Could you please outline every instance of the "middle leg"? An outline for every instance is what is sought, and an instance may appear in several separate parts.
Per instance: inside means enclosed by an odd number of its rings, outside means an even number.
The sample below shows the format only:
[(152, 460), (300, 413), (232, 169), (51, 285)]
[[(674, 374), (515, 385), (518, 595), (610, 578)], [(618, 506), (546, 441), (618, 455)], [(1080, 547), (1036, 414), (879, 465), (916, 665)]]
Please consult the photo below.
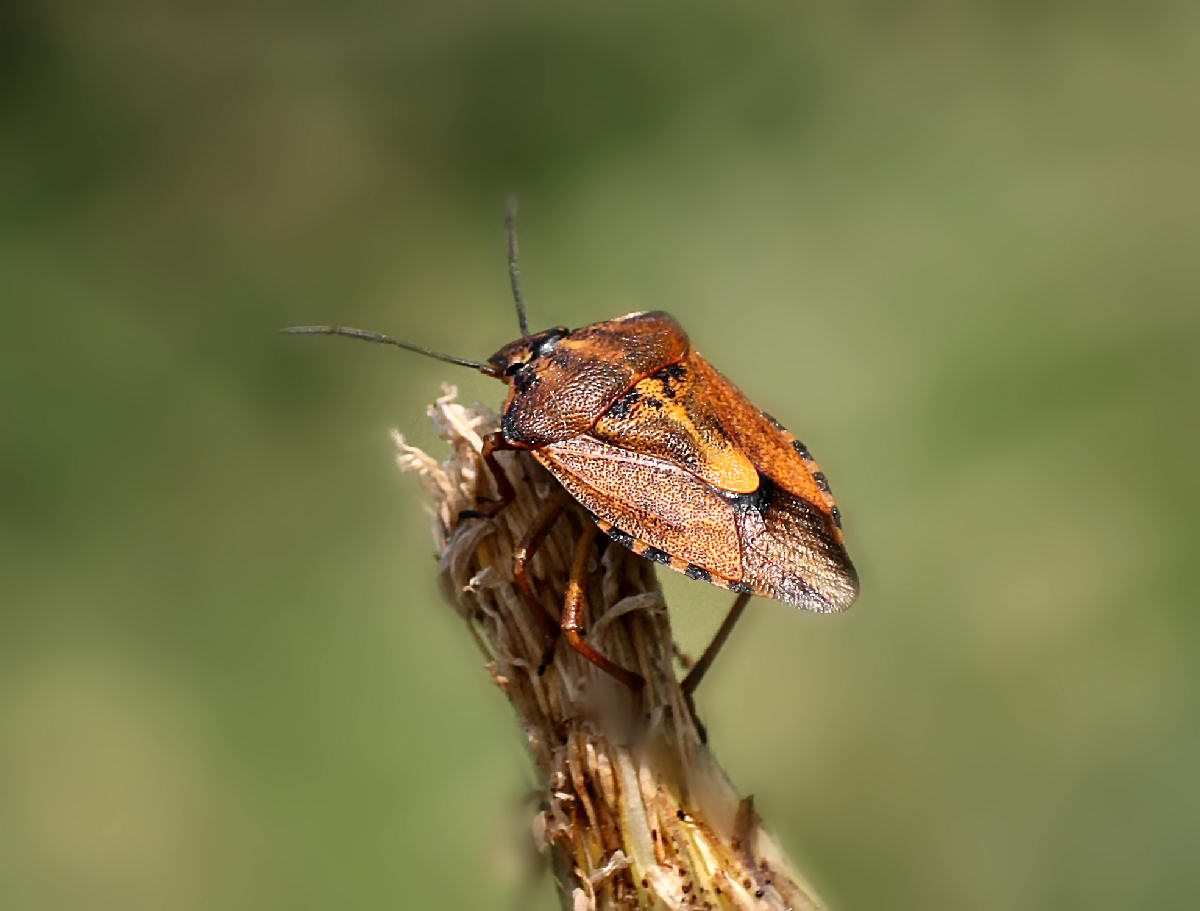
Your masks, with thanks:
[(589, 522), (577, 544), (561, 618), (561, 630), (571, 647), (585, 658), (630, 688), (635, 693), (640, 693), (645, 682), (641, 675), (620, 666), (596, 650), (584, 637), (585, 631), (582, 625), (582, 618), (586, 603), (587, 564), (594, 545), (598, 528)]

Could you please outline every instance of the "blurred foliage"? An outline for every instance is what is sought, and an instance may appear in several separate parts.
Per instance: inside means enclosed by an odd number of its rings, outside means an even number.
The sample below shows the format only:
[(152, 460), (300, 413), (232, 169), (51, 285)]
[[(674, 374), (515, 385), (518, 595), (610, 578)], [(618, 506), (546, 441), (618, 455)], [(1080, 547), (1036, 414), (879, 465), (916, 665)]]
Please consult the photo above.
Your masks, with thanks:
[[(503, 270), (502, 199), (521, 191), (523, 267), (532, 323), (574, 325), (654, 306), (675, 312), (703, 352), (809, 444), (834, 482), (865, 593), (846, 617), (812, 617), (759, 601), (699, 697), (718, 754), (837, 908), (1192, 908), (1200, 891), (1200, 664), (1197, 660), (1197, 418), (1200, 16), (1193, 2), (633, 4), (20, 2), (0, 9), (0, 372), (3, 431), (0, 465), (0, 903), (11, 908), (511, 907), (524, 862), (517, 798), (528, 784), (518, 736), (459, 623), (439, 601), (416, 482), (393, 470), (388, 427), (429, 442), (423, 407), (449, 378), (469, 397), (499, 403), (501, 388), (480, 377), (380, 348), (272, 336), (277, 325), (332, 321), (379, 329), (468, 356), (485, 356), (516, 333)], [(665, 578), (683, 643), (698, 649), (726, 605), (721, 591)]]

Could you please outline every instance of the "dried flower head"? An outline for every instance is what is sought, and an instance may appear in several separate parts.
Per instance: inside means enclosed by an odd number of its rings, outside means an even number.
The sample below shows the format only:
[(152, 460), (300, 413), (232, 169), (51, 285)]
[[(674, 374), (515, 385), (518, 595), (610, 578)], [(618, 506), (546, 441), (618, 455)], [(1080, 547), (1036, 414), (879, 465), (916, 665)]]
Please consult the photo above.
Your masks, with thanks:
[[(741, 800), (702, 742), (676, 678), (675, 652), (665, 605), (651, 564), (616, 545), (599, 550), (587, 574), (587, 640), (604, 654), (641, 675), (647, 683), (640, 697), (560, 642), (550, 668), (539, 674), (544, 645), (543, 623), (513, 585), (513, 547), (551, 498), (564, 495), (555, 481), (526, 452), (500, 453), (500, 462), (517, 494), (493, 519), (459, 519), (460, 513), (493, 496), (492, 480), (480, 457), (482, 437), (498, 427), (493, 413), (457, 404), (452, 387), (429, 410), (437, 430), (453, 449), (443, 464), (395, 435), (402, 470), (418, 472), (431, 497), (440, 584), (479, 645), (494, 683), (507, 695), (516, 712), (544, 792), (534, 830), (541, 849), (549, 852), (565, 906), (572, 909), (816, 909), (822, 905), (764, 830), (749, 798)], [(575, 545), (591, 519), (571, 503), (531, 559), (532, 583), (550, 612), (556, 616), (563, 600)]]

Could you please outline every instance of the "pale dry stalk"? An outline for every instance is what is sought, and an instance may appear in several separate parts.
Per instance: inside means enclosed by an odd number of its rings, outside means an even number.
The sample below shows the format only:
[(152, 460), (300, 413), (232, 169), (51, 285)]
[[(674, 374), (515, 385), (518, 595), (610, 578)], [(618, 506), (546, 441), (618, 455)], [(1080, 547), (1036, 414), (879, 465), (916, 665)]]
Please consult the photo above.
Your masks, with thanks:
[[(610, 545), (589, 569), (587, 639), (603, 653), (646, 678), (640, 714), (631, 692), (559, 641), (552, 666), (541, 676), (536, 672), (543, 652), (543, 625), (512, 584), (513, 546), (550, 498), (564, 495), (557, 483), (526, 453), (502, 453), (499, 458), (516, 491), (516, 499), (493, 519), (458, 519), (459, 512), (495, 496), (491, 478), (479, 456), (481, 437), (497, 427), (494, 414), (458, 405), (450, 388), (429, 410), (439, 434), (452, 445), (452, 456), (442, 464), (396, 435), (401, 469), (418, 472), (431, 496), (441, 586), (476, 638), (492, 678), (513, 704), (544, 791), (534, 828), (541, 850), (548, 851), (566, 909), (591, 909), (731, 909), (765, 911), (816, 909), (823, 906), (763, 827), (750, 800), (740, 798), (699, 737), (676, 679), (673, 641), (665, 606), (651, 564), (621, 547)], [(555, 615), (562, 602), (575, 545), (589, 519), (573, 505), (559, 519), (530, 564), (535, 586)]]

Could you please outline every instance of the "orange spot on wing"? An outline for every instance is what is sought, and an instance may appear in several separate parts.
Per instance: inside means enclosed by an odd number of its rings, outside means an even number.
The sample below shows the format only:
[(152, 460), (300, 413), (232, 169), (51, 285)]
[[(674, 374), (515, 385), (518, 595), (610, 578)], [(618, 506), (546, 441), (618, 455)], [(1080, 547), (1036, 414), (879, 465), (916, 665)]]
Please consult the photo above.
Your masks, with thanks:
[(759, 476), (751, 461), (735, 450), (710, 450), (705, 452), (707, 469), (706, 478), (722, 489), (737, 494), (753, 493), (759, 487)]

